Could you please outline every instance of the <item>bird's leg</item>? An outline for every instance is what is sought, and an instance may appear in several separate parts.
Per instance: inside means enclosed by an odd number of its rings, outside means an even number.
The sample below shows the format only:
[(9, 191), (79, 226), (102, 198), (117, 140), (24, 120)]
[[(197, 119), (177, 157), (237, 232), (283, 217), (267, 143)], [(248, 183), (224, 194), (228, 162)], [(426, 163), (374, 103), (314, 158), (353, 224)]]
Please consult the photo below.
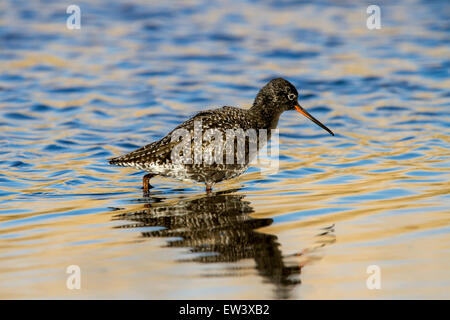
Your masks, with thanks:
[(153, 174), (146, 174), (143, 178), (143, 190), (144, 194), (148, 194), (151, 187), (150, 183), (150, 179), (155, 175)]

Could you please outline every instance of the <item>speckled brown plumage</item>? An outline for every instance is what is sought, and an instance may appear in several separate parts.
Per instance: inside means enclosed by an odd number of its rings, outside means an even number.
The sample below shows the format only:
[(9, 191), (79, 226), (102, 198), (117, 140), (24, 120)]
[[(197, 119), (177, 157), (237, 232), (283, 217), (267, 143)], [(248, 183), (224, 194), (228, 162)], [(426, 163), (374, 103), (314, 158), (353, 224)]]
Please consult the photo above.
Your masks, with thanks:
[[(248, 143), (246, 143), (245, 153), (245, 162), (238, 164), (235, 160), (234, 164), (216, 163), (209, 164), (197, 162), (193, 159), (191, 164), (174, 164), (171, 158), (172, 152), (179, 141), (171, 138), (178, 129), (185, 129), (191, 135), (192, 157), (196, 154), (194, 148), (194, 124), (201, 121), (203, 134), (209, 129), (218, 129), (225, 137), (227, 129), (241, 129), (245, 131), (249, 129), (255, 129), (257, 133), (259, 129), (266, 129), (270, 140), (270, 130), (277, 127), (279, 117), (286, 110), (296, 110), (303, 113), (304, 109), (298, 110), (298, 93), (295, 87), (289, 82), (281, 78), (272, 80), (261, 89), (257, 95), (251, 108), (245, 109), (228, 106), (199, 112), (191, 118), (178, 126), (163, 138), (129, 153), (109, 160), (109, 164), (132, 167), (149, 172), (146, 180), (153, 175), (159, 175), (171, 177), (183, 180), (202, 182), (206, 184), (208, 191), (215, 183), (235, 177), (241, 174), (247, 169), (253, 155), (249, 152)], [(203, 139), (201, 143), (202, 152), (209, 146), (210, 142)], [(256, 143), (259, 149), (261, 143)], [(317, 123), (315, 119), (309, 118)], [(239, 157), (235, 153), (235, 158)]]

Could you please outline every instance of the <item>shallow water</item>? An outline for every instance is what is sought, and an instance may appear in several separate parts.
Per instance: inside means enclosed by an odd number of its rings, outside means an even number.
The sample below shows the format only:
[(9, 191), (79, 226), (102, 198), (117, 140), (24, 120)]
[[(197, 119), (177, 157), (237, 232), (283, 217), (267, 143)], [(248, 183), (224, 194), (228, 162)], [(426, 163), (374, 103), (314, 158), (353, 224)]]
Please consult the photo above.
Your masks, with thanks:
[[(382, 29), (369, 31), (366, 27), (366, 7), (371, 3), (278, 1), (175, 1), (147, 4), (143, 1), (76, 1), (81, 8), (81, 30), (66, 30), (66, 5), (50, 1), (10, 1), (0, 3), (0, 298), (257, 298), (450, 298), (450, 160), (450, 46), (450, 7), (447, 1), (421, 1), (381, 2)], [(280, 169), (270, 174), (251, 167), (242, 177), (216, 185), (216, 193), (206, 196), (204, 186), (155, 177), (151, 197), (142, 197), (142, 172), (107, 165), (107, 158), (125, 153), (159, 138), (196, 111), (223, 105), (249, 106), (259, 88), (272, 77), (285, 76), (300, 89), (301, 104), (336, 133), (334, 138), (298, 114), (284, 113), (280, 120)], [(66, 267), (77, 264), (81, 269), (81, 290), (66, 289)], [(381, 290), (368, 290), (366, 268), (376, 264), (381, 270)]]

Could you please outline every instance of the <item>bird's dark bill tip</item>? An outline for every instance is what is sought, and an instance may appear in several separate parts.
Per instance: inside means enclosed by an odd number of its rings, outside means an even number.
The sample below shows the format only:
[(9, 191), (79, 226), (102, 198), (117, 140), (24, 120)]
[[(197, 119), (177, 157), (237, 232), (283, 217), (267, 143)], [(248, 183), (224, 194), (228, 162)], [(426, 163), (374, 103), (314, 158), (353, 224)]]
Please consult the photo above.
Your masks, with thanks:
[(296, 105), (295, 107), (296, 111), (297, 111), (312, 121), (325, 130), (333, 136), (335, 135), (332, 131), (318, 120), (311, 115), (303, 108), (299, 105)]

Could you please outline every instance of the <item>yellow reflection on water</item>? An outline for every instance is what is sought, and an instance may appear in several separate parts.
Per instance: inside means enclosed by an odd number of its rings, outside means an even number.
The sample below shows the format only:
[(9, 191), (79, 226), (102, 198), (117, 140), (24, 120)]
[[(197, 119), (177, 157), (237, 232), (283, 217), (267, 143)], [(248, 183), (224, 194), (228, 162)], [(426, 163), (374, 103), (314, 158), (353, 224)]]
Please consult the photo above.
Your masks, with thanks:
[[(0, 66), (0, 149), (0, 298), (148, 298), (163, 299), (382, 298), (449, 298), (449, 200), (450, 188), (448, 91), (450, 80), (438, 73), (445, 69), (449, 48), (441, 41), (445, 31), (430, 32), (431, 17), (426, 10), (409, 11), (394, 3), (390, 8), (394, 21), (378, 32), (367, 33), (362, 8), (306, 4), (301, 7), (268, 8), (265, 3), (247, 3), (232, 6), (224, 3), (195, 12), (187, 20), (170, 17), (153, 21), (121, 18), (124, 10), (103, 13), (114, 24), (105, 30), (100, 15), (78, 33), (69, 32), (56, 22), (29, 21), (31, 36), (24, 38), (32, 47), (2, 48)], [(280, 75), (293, 80), (299, 88), (301, 104), (335, 132), (335, 137), (326, 136), (306, 119), (287, 113), (280, 118), (280, 169), (270, 174), (251, 169), (242, 177), (216, 185), (217, 194), (207, 197), (202, 186), (155, 177), (151, 197), (142, 197), (141, 174), (127, 168), (110, 167), (105, 159), (155, 140), (196, 111), (222, 105), (249, 106), (263, 78)], [(75, 264), (82, 269), (82, 291), (66, 289), (66, 267)], [(368, 265), (379, 265), (382, 276), (382, 290), (368, 290), (366, 284)], [(0, 26), (17, 26), (16, 21), (23, 21), (12, 2), (4, 2), (5, 12), (14, 12), (1, 17)], [(214, 42), (210, 38), (217, 30), (239, 39)], [(40, 9), (49, 16), (61, 9), (51, 6)], [(196, 11), (181, 2), (174, 7)], [(306, 51), (317, 55), (307, 59), (301, 55)], [(281, 50), (281, 57), (273, 54), (272, 49)], [(24, 76), (15, 80), (7, 75)], [(33, 107), (44, 105), (48, 110)]]

